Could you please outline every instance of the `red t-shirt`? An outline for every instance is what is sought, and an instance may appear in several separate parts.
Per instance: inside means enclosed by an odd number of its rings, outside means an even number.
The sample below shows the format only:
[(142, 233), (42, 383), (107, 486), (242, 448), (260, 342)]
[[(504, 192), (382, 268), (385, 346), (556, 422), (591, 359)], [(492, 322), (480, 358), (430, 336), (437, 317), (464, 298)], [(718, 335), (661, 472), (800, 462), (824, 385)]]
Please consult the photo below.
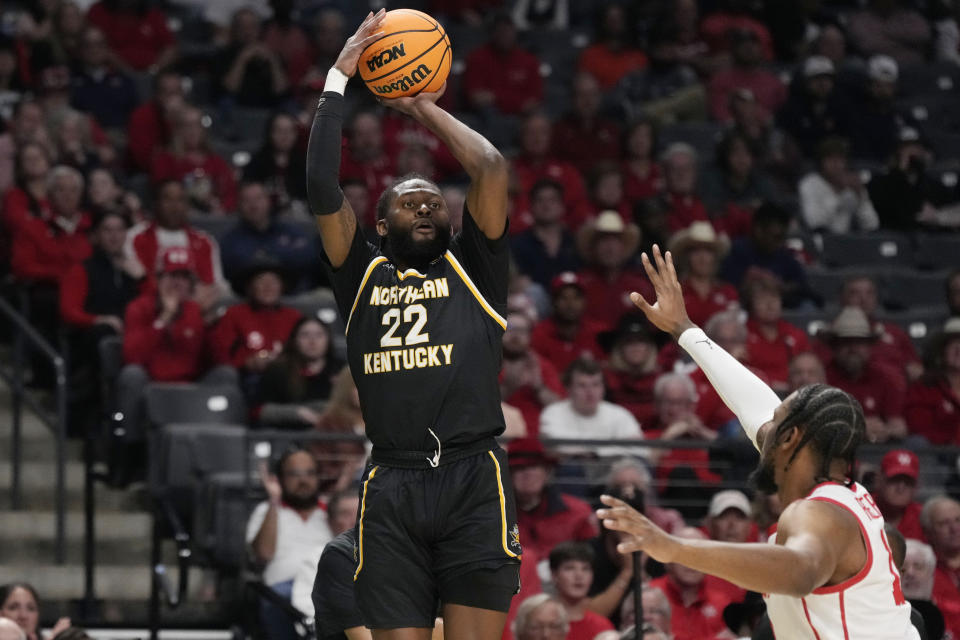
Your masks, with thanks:
[(729, 51), (729, 32), (734, 29), (750, 31), (758, 38), (765, 60), (772, 60), (774, 56), (771, 33), (764, 24), (749, 16), (718, 12), (706, 16), (701, 23), (701, 34), (712, 51)]
[(392, 185), (395, 175), (395, 168), (393, 159), (385, 151), (370, 161), (360, 162), (354, 159), (349, 146), (344, 138), (342, 153), (340, 176), (341, 182), (347, 179), (355, 179), (365, 182), (368, 191), (369, 209), (365, 212), (354, 212), (359, 217), (362, 227), (373, 228), (376, 222), (375, 211), (376, 202), (384, 190)]
[(592, 640), (598, 634), (604, 631), (615, 629), (614, 625), (606, 618), (594, 612), (587, 610), (581, 619), (576, 621), (570, 621), (569, 625), (570, 627), (565, 640)]
[(663, 182), (662, 171), (658, 164), (653, 163), (644, 177), (633, 170), (628, 160), (622, 164), (622, 171), (624, 178), (624, 194), (628, 200), (635, 202), (656, 196), (663, 190)]
[(87, 238), (87, 231), (91, 224), (87, 214), (82, 214), (72, 231), (65, 230), (54, 221), (35, 218), (21, 220), (11, 248), (11, 269), (14, 276), (21, 281), (31, 281), (58, 284), (63, 275), (75, 264), (79, 263), (91, 256), (92, 248)]
[(162, 149), (154, 154), (151, 164), (151, 178), (155, 184), (168, 180), (183, 180), (189, 176), (193, 180), (209, 180), (214, 194), (219, 201), (223, 211), (229, 213), (235, 211), (236, 201), (236, 181), (232, 167), (221, 157), (213, 153), (207, 153), (199, 158), (177, 154)]
[[(513, 640), (512, 623), (516, 616), (517, 610), (522, 602), (531, 596), (542, 593), (542, 585), (537, 570), (537, 564), (541, 559), (533, 547), (524, 546), (519, 572), (520, 590), (512, 599), (501, 640)], [(525, 542), (521, 538), (521, 545)]]
[(635, 268), (624, 268), (612, 281), (602, 272), (595, 268), (588, 268), (579, 272), (578, 276), (582, 283), (586, 300), (585, 318), (604, 328), (613, 328), (625, 313), (635, 311), (636, 307), (630, 299), (629, 294), (635, 291), (641, 293), (649, 302), (656, 298), (651, 284), (645, 273)]
[[(527, 428), (527, 435), (534, 438), (539, 434), (540, 414), (543, 407), (540, 403), (534, 390), (530, 387), (521, 387), (503, 401), (520, 410), (524, 418)], [(541, 378), (546, 387), (561, 397), (565, 397), (565, 389), (555, 367), (545, 358), (536, 353), (534, 353), (540, 368)]]
[(131, 114), (128, 125), (128, 153), (130, 162), (139, 170), (146, 171), (150, 170), (154, 152), (164, 148), (170, 143), (170, 129), (160, 112), (158, 105), (153, 101), (149, 101), (136, 108)]
[(943, 615), (946, 629), (955, 638), (960, 638), (960, 576), (957, 571), (938, 564), (934, 577), (934, 585), (932, 599)]
[(654, 384), (661, 371), (656, 370), (649, 374), (641, 376), (633, 376), (625, 372), (605, 369), (605, 380), (608, 400), (623, 407), (631, 412), (645, 430), (652, 421), (656, 413), (656, 409), (653, 391)]
[(797, 354), (809, 350), (809, 341), (805, 332), (782, 319), (777, 322), (777, 334), (773, 340), (766, 339), (758, 323), (750, 318), (747, 322), (747, 363), (763, 372), (773, 384), (786, 384), (789, 376), (788, 371), (790, 361)]
[(581, 71), (586, 71), (595, 77), (601, 85), (601, 89), (606, 90), (612, 89), (622, 77), (633, 71), (645, 68), (648, 62), (645, 54), (637, 49), (630, 49), (612, 50), (606, 43), (597, 43), (587, 47), (580, 56), (579, 67)]
[(738, 306), (738, 292), (732, 285), (719, 281), (715, 281), (706, 296), (702, 297), (686, 279), (682, 284), (684, 300), (688, 315), (693, 323), (702, 326), (715, 314)]
[(158, 314), (158, 302), (155, 294), (151, 292), (140, 296), (127, 307), (124, 320), (123, 354), (125, 363), (141, 365), (146, 369), (152, 380), (162, 382), (187, 382), (195, 380), (202, 373), (204, 336), (204, 322), (200, 306), (191, 300), (183, 301), (180, 313), (170, 325), (161, 328), (155, 325)]
[(468, 55), (464, 77), (464, 85), (467, 95), (477, 91), (488, 91), (494, 94), (496, 109), (504, 114), (515, 115), (543, 100), (543, 82), (540, 73), (540, 61), (532, 54), (518, 47), (508, 52), (499, 52), (489, 44), (477, 48)]
[(705, 205), (697, 196), (680, 196), (669, 193), (664, 196), (668, 210), (667, 215), (668, 230), (672, 233), (688, 228), (695, 221), (709, 221)]
[(668, 575), (650, 581), (650, 587), (660, 588), (666, 595), (671, 605), (671, 628), (675, 640), (710, 640), (727, 630), (722, 614), (729, 601), (722, 592), (708, 588), (705, 582), (701, 583), (697, 600), (688, 607), (684, 605), (681, 594)]
[(708, 87), (708, 92), (711, 114), (714, 119), (721, 122), (729, 122), (732, 117), (729, 110), (729, 98), (738, 89), (748, 89), (752, 91), (758, 104), (769, 114), (776, 112), (786, 99), (787, 93), (786, 87), (776, 74), (761, 68), (732, 68), (715, 73)]
[[(920, 522), (920, 514), (922, 510), (922, 504), (915, 502), (908, 505), (905, 509), (900, 521), (897, 525), (898, 531), (907, 539), (914, 539), (926, 542), (926, 538)], [(891, 522), (892, 520), (887, 509), (881, 500), (877, 500), (878, 507), (883, 515), (886, 522)]]
[(853, 395), (861, 403), (865, 417), (877, 416), (885, 420), (904, 416), (905, 385), (902, 376), (882, 365), (871, 362), (866, 366), (859, 380), (853, 380), (846, 376), (831, 362), (826, 368), (828, 384), (835, 386)]
[[(566, 223), (569, 230), (574, 231), (588, 218), (592, 210), (583, 178), (577, 169), (569, 163), (555, 158), (533, 158), (523, 154), (513, 159), (512, 168), (516, 175), (521, 193), (525, 196), (529, 194), (531, 188), (538, 182), (545, 179), (557, 182), (563, 186), (563, 197), (566, 207)], [(511, 233), (518, 233), (526, 229), (530, 224), (515, 230), (511, 221)]]
[(262, 42), (279, 56), (285, 69), (291, 86), (297, 86), (302, 78), (313, 64), (313, 46), (301, 27), (295, 24), (283, 27), (275, 23), (270, 23), (265, 26), (262, 36)]
[(871, 359), (882, 363), (896, 370), (903, 370), (907, 364), (919, 361), (913, 342), (907, 333), (901, 327), (894, 323), (877, 321), (873, 324), (880, 335), (874, 345)]
[(107, 9), (102, 2), (98, 2), (89, 9), (87, 16), (89, 23), (101, 29), (111, 49), (134, 68), (138, 70), (144, 70), (154, 64), (162, 51), (174, 43), (174, 38), (167, 25), (166, 18), (162, 12), (155, 8), (148, 9), (145, 15), (141, 16), (133, 12), (114, 12)]
[(260, 351), (279, 352), (288, 338), (293, 327), (301, 317), (301, 313), (292, 307), (279, 306), (268, 308), (256, 308), (248, 303), (240, 303), (230, 307), (210, 332), (210, 346), (214, 362), (218, 364), (228, 364), (239, 369), (245, 367), (247, 359)]
[(0, 209), (0, 220), (11, 237), (15, 235), (26, 221), (35, 218), (49, 218), (50, 214), (49, 203), (45, 198), (35, 201), (32, 205), (29, 197), (25, 191), (15, 186), (9, 189), (3, 194), (2, 205)]
[(960, 442), (960, 399), (944, 381), (929, 383), (919, 381), (914, 383), (908, 388), (904, 410), (904, 417), (912, 434), (920, 435), (926, 438), (933, 444), (951, 444)]
[(570, 163), (585, 175), (601, 161), (619, 161), (621, 144), (620, 140), (621, 130), (616, 122), (602, 118), (585, 123), (575, 116), (567, 115), (553, 126), (552, 141), (553, 154), (559, 159)]
[(552, 549), (561, 542), (591, 539), (599, 534), (597, 523), (589, 504), (578, 498), (548, 488), (541, 503), (531, 511), (517, 510), (520, 539), (525, 552), (531, 548), (542, 558), (547, 557)]
[(567, 340), (560, 337), (555, 320), (551, 317), (541, 321), (534, 328), (531, 339), (531, 345), (537, 353), (550, 361), (558, 372), (563, 372), (575, 360), (581, 357), (588, 357), (599, 361), (603, 359), (604, 354), (597, 344), (596, 337), (602, 327), (592, 321), (586, 320), (582, 321), (573, 340)]

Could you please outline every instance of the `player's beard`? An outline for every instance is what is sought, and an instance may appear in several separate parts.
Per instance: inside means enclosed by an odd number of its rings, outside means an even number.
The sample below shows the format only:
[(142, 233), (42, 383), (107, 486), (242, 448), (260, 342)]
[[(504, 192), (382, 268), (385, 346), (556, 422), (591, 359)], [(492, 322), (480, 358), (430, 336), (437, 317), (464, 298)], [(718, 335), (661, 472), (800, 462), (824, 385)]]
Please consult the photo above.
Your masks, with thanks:
[(401, 262), (409, 268), (414, 268), (420, 271), (425, 271), (429, 264), (440, 257), (447, 251), (450, 241), (450, 229), (449, 224), (441, 224), (434, 221), (435, 235), (431, 238), (419, 240), (414, 238), (414, 232), (413, 228), (403, 231), (388, 227), (386, 237), (387, 243), (385, 248), (394, 261)]
[(761, 458), (760, 462), (757, 467), (750, 475), (748, 479), (749, 483), (759, 491), (763, 493), (771, 495), (778, 492), (778, 486), (775, 479), (775, 467), (772, 459), (767, 459)]

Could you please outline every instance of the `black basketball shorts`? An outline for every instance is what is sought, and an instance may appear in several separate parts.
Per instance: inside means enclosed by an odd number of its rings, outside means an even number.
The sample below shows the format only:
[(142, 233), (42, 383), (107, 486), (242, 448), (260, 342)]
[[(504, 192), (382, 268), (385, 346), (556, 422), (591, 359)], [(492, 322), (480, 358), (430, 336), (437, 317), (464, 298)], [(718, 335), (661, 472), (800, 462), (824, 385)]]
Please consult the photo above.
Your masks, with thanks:
[(515, 505), (505, 452), (498, 447), (436, 467), (408, 468), (376, 464), (376, 454), (366, 470), (361, 486), (361, 502), (357, 528), (355, 590), (361, 616), (366, 626), (377, 629), (433, 626), (438, 603), (463, 605), (506, 612), (513, 596), (519, 591), (520, 544)]

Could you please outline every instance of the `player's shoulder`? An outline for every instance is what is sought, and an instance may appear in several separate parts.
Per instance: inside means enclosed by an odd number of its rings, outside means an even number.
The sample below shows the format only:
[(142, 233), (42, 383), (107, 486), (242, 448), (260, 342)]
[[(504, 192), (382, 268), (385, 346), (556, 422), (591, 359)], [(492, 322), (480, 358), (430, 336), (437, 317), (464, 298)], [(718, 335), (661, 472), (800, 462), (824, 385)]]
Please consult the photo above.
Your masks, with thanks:
[[(778, 538), (803, 533), (837, 532), (849, 529), (859, 530), (858, 520), (844, 496), (828, 487), (821, 487), (806, 498), (795, 501), (785, 508), (778, 521)], [(839, 489), (850, 491), (839, 485), (834, 485)]]

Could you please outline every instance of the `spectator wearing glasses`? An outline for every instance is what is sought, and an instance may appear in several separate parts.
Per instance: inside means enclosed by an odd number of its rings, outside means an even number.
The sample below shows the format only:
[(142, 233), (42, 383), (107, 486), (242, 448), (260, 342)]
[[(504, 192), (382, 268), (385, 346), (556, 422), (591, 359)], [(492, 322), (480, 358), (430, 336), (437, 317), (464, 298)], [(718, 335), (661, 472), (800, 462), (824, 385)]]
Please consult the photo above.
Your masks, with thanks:
[(513, 635), (516, 640), (565, 640), (570, 629), (570, 623), (564, 606), (559, 600), (547, 594), (537, 594), (523, 601), (518, 609), (517, 614), (512, 626)]

